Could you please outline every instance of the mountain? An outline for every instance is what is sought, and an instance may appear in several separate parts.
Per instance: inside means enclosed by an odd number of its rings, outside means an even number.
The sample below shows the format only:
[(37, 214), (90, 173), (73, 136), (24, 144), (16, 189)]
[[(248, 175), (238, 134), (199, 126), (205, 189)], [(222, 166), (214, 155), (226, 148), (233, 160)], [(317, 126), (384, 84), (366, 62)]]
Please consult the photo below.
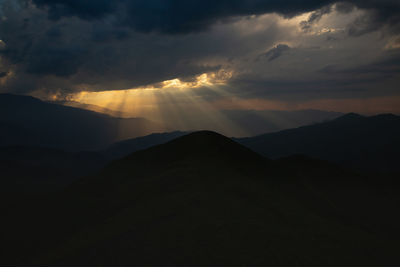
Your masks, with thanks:
[[(0, 184), (0, 192), (5, 193), (22, 191), (31, 193), (45, 191), (54, 191), (67, 186), (81, 177), (98, 171), (113, 160), (119, 159), (139, 150), (142, 150), (160, 144), (164, 143), (181, 136), (188, 134), (183, 132), (166, 133), (152, 134), (147, 136), (130, 139), (115, 143), (105, 150), (89, 152), (72, 152), (51, 148), (32, 146), (0, 146), (0, 171), (1, 175)], [(21, 138), (31, 138), (32, 141), (35, 136), (27, 135), (23, 130), (11, 125), (3, 124), (7, 126), (1, 129), (10, 129), (9, 132), (4, 131), (0, 132), (0, 137), (8, 138), (13, 137), (17, 142)], [(10, 139), (0, 139), (10, 142)], [(12, 131), (12, 135), (8, 134)]]
[(384, 114), (375, 116), (367, 117), (351, 113), (330, 121), (258, 136), (249, 138), (235, 139), (240, 143), (267, 157), (274, 158), (284, 157), (296, 154), (303, 154), (314, 158), (326, 160), (334, 162), (362, 170), (383, 171), (400, 171), (398, 162), (400, 147), (400, 117), (390, 114)]
[(22, 127), (9, 122), (0, 121), (0, 146), (6, 146), (12, 144), (17, 144), (22, 142), (31, 144), (38, 143), (39, 141), (39, 137), (33, 133), (27, 130)]
[(93, 152), (79, 152), (75, 153), (62, 151), (57, 149), (23, 146), (12, 146), (10, 147), (0, 147), (0, 171), (1, 175), (0, 182), (0, 193), (5, 194), (24, 192), (34, 192), (53, 191), (67, 186), (76, 180), (91, 173), (99, 170), (106, 165), (107, 161), (101, 154)]
[(176, 132), (162, 133), (156, 133), (141, 137), (125, 140), (115, 143), (109, 147), (105, 150), (101, 152), (107, 159), (113, 160), (121, 158), (126, 156), (134, 152), (141, 150), (146, 149), (153, 146), (165, 143), (174, 139), (182, 136), (188, 134), (187, 132), (174, 131)]
[(132, 118), (128, 119), (118, 118), (86, 110), (54, 104), (42, 101), (33, 97), (7, 94), (0, 94), (0, 129), (5, 129), (1, 134), (2, 139), (0, 142), (0, 146), (18, 145), (25, 145), (56, 148), (73, 151), (86, 150), (95, 150), (104, 148), (117, 141), (145, 135), (154, 132), (161, 132), (166, 131), (164, 127), (155, 123), (142, 118)]
[(208, 110), (197, 107), (194, 107), (189, 110), (176, 114), (172, 113), (170, 116), (168, 112), (162, 116), (164, 123), (172, 129), (187, 132), (197, 131), (206, 129), (215, 131), (223, 134), (227, 136), (244, 137), (253, 136), (266, 133), (279, 131), (334, 119), (344, 114), (341, 113), (316, 110), (300, 110), (290, 111), (268, 110)]
[(242, 136), (246, 137), (269, 133), (302, 126), (317, 123), (331, 120), (339, 117), (343, 115), (343, 113), (317, 110), (300, 110), (290, 111), (268, 110), (224, 110), (220, 113), (238, 128), (242, 130), (241, 135), (233, 134), (229, 134), (229, 136)]
[(397, 209), (399, 203), (398, 186), (391, 178), (380, 184), (384, 177), (366, 177), (325, 162), (297, 156), (276, 161), (269, 160), (230, 139), (216, 133), (203, 131), (189, 134), (166, 143), (136, 152), (122, 159), (113, 162), (100, 172), (79, 180), (65, 190), (52, 194), (37, 196), (7, 196), (7, 202), (0, 200), (3, 216), (0, 234), (6, 247), (1, 261), (13, 260), (6, 266), (388, 266), (397, 260), (398, 225), (400, 221)]
[[(114, 160), (122, 158), (134, 152), (167, 142), (187, 134), (183, 132), (171, 132), (169, 133), (158, 133), (126, 140), (115, 143), (106, 149), (92, 152), (70, 152), (58, 149), (32, 146), (0, 146), (0, 172), (2, 176), (0, 180), (0, 192), (13, 192), (24, 191), (28, 192), (47, 191), (53, 191), (67, 186), (81, 177), (100, 170), (104, 166)], [(20, 129), (7, 125), (4, 128), (13, 130), (11, 137), (18, 141), (22, 137), (34, 139), (34, 136), (25, 136), (23, 131), (18, 135)], [(9, 138), (9, 132), (1, 131), (0, 138), (3, 135)]]
[(105, 114), (113, 117), (124, 118), (129, 118), (130, 116), (121, 111), (117, 111), (106, 108), (99, 106), (90, 104), (86, 104), (73, 101), (53, 101), (49, 103), (52, 103), (57, 104), (65, 106), (68, 106), (81, 109), (89, 110), (94, 112), (99, 113)]
[[(242, 136), (245, 132), (251, 135), (268, 132), (273, 132), (283, 129), (305, 125), (312, 123), (330, 120), (340, 116), (342, 113), (333, 112), (329, 112), (314, 110), (288, 111), (279, 111), (267, 110), (263, 111), (243, 110), (225, 110), (221, 112), (244, 131), (235, 133)], [(118, 142), (112, 145), (102, 152), (108, 159), (117, 159), (134, 152), (167, 142), (171, 140), (189, 133), (190, 131), (183, 132), (181, 131), (174, 131), (176, 132), (162, 133), (157, 133), (141, 137), (134, 138)], [(203, 127), (207, 128), (205, 123)], [(234, 132), (231, 136), (235, 136)]]

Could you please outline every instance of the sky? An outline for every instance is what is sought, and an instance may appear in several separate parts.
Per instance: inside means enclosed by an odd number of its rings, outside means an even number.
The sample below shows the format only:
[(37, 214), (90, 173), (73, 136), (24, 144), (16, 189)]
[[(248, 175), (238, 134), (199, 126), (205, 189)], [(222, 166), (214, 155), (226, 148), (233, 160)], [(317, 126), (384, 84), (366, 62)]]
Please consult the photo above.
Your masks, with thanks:
[(400, 113), (400, 0), (337, 1), (219, 0), (208, 1), (156, 0), (0, 0), (0, 93), (11, 93), (36, 96), (43, 99), (93, 105), (120, 112), (125, 116), (144, 117), (159, 121), (163, 116), (175, 116), (196, 110), (217, 119), (219, 110), (291, 110), (314, 109), (367, 114), (388, 113)]

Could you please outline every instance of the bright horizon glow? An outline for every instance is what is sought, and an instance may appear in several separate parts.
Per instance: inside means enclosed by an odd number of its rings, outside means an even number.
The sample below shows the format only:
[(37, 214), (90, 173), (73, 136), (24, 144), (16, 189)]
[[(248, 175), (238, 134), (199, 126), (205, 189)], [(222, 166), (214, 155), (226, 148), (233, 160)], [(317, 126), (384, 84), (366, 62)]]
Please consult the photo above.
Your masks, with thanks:
[[(221, 70), (216, 72), (206, 73), (196, 76), (193, 80), (185, 81), (177, 78), (146, 86), (122, 90), (114, 90), (94, 92), (83, 91), (65, 96), (54, 94), (49, 98), (54, 101), (60, 101), (73, 102), (88, 106), (80, 106), (95, 111), (123, 117), (142, 117), (161, 122), (165, 122), (166, 116), (173, 115), (177, 121), (181, 120), (179, 113), (194, 110), (203, 114), (207, 113), (209, 117), (217, 117), (221, 110), (293, 110), (316, 109), (343, 112), (356, 112), (368, 115), (393, 112), (400, 113), (400, 97), (385, 97), (357, 99), (327, 99), (311, 100), (299, 103), (295, 103), (276, 100), (264, 99), (240, 98), (226, 90), (229, 81), (234, 75), (232, 71)], [(195, 89), (208, 90), (218, 97), (211, 101), (198, 93)]]
[[(221, 87), (226, 85), (233, 75), (231, 71), (220, 70), (216, 72), (204, 73), (195, 77), (191, 80), (186, 81), (176, 78), (145, 86), (122, 90), (113, 90), (93, 92), (89, 91), (83, 91), (66, 95), (56, 94), (50, 95), (50, 100), (55, 101), (59, 101), (74, 102), (86, 105), (93, 105), (102, 108), (106, 110), (110, 110), (120, 112), (122, 117), (143, 117), (150, 118), (154, 120), (159, 120), (160, 106), (164, 106), (173, 102), (176, 104), (194, 106), (205, 105), (205, 100), (195, 94), (192, 90), (203, 88), (207, 88), (216, 92)], [(200, 103), (193, 103), (194, 99)], [(166, 98), (168, 95), (168, 101)]]

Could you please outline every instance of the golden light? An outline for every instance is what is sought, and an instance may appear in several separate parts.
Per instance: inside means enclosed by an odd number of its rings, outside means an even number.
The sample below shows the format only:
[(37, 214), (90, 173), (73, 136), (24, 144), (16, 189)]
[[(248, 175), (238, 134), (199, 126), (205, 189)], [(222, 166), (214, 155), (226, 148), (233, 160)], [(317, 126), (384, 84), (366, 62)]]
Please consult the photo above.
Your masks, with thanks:
[(121, 113), (121, 116), (128, 117), (145, 117), (155, 119), (159, 116), (159, 107), (160, 103), (167, 94), (169, 98), (173, 98), (177, 102), (187, 102), (188, 95), (191, 95), (189, 91), (193, 89), (205, 87), (209, 88), (221, 86), (226, 84), (233, 74), (231, 71), (221, 70), (216, 72), (204, 73), (195, 77), (190, 80), (182, 80), (177, 78), (146, 86), (139, 87), (121, 90), (115, 90), (95, 92), (87, 91), (83, 91), (66, 96), (64, 95), (54, 94), (49, 97), (52, 101), (62, 100), (66, 100), (66, 104), (71, 103), (78, 103), (83, 104), (87, 108), (98, 111), (102, 108), (105, 110), (117, 111)]
[[(173, 79), (164, 81), (156, 84), (123, 90), (116, 90), (96, 92), (84, 91), (66, 96), (67, 97), (56, 94), (52, 96), (52, 100), (67, 100), (64, 104), (92, 110), (98, 112), (106, 113), (110, 115), (122, 117), (142, 117), (163, 125), (168, 129), (181, 130), (185, 131), (206, 129), (213, 130), (229, 135), (233, 132), (240, 133), (244, 130), (238, 128), (231, 120), (226, 117), (217, 105), (216, 105), (205, 96), (210, 93), (218, 98), (225, 97), (230, 98), (234, 97), (225, 89), (226, 85), (233, 75), (231, 71), (220, 70), (216, 72), (204, 73), (189, 80)], [(243, 131), (243, 135), (247, 134)]]

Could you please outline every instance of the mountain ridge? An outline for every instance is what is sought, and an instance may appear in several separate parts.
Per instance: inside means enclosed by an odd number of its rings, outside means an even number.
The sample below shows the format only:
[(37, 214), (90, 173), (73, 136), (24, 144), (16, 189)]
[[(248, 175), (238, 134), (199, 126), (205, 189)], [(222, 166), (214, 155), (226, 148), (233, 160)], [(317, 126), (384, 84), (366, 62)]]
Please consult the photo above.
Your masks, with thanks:
[[(1, 233), (9, 245), (7, 256), (18, 260), (16, 266), (108, 266), (112, 264), (118, 266), (144, 265), (149, 266), (219, 266), (268, 265), (293, 266), (293, 261), (299, 266), (352, 266), (356, 264), (366, 266), (386, 265), (397, 257), (397, 251), (392, 251), (399, 235), (397, 228), (398, 213), (392, 212), (398, 203), (398, 195), (392, 201), (382, 197), (380, 184), (357, 177), (345, 170), (336, 170), (335, 166), (329, 167), (324, 163), (316, 165), (312, 160), (305, 165), (304, 160), (290, 159), (291, 163), (270, 161), (224, 136), (207, 131), (187, 135), (164, 144), (136, 152), (122, 159), (114, 161), (98, 173), (82, 179), (60, 192), (34, 199), (22, 199), (5, 210), (5, 227), (0, 228)], [(339, 178), (344, 175), (352, 178), (352, 183)], [(293, 168), (298, 162), (302, 168)], [(396, 187), (385, 185), (396, 191)]]
[(253, 137), (234, 139), (238, 142), (267, 157), (274, 158), (286, 157), (295, 154), (303, 154), (311, 157), (331, 161), (362, 170), (387, 171), (400, 171), (396, 162), (397, 152), (400, 148), (400, 117), (392, 114), (383, 114), (367, 117), (351, 113), (330, 121), (314, 124)]
[[(29, 145), (59, 148), (70, 151), (89, 150), (97, 150), (108, 146), (117, 141), (129, 138), (141, 136), (148, 134), (155, 131), (164, 131), (165, 127), (143, 118), (115, 118), (104, 114), (82, 109), (49, 103), (30, 96), (26, 96), (7, 94), (0, 94), (0, 120), (11, 125), (21, 128), (20, 138), (16, 138), (9, 134), (8, 138), (3, 138), (2, 143), (3, 146), (14, 145)], [(29, 136), (34, 136), (34, 140), (29, 140)]]

